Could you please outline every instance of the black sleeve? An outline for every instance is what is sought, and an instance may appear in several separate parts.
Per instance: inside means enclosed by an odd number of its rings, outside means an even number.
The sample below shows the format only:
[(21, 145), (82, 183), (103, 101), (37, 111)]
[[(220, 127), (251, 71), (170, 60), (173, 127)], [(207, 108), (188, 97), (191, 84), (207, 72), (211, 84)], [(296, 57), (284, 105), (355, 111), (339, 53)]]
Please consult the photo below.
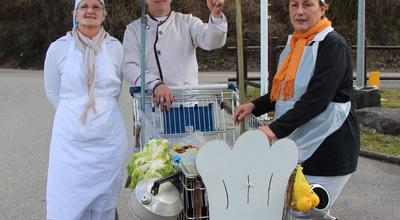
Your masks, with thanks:
[(349, 62), (349, 53), (347, 45), (337, 33), (333, 32), (328, 34), (324, 40), (319, 43), (318, 53), (314, 73), (310, 81), (306, 92), (294, 105), (292, 109), (288, 111), (278, 119), (270, 124), (270, 128), (279, 139), (287, 136), (299, 127), (325, 110), (329, 103), (332, 101), (336, 94), (342, 80), (348, 71)]
[(255, 105), (255, 108), (252, 113), (257, 117), (273, 110), (274, 110), (275, 104), (275, 102), (271, 102), (269, 96), (270, 98), (270, 93), (268, 93), (258, 98), (251, 102)]

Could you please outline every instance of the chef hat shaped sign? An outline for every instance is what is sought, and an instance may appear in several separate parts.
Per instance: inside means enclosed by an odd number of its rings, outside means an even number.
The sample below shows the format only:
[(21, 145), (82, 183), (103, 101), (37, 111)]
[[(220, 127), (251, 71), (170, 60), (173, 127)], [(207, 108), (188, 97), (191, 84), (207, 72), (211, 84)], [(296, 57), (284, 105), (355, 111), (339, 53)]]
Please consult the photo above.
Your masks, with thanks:
[(298, 161), (298, 151), (295, 143), (289, 139), (281, 139), (270, 145), (268, 140), (264, 133), (257, 131), (248, 131), (240, 136), (236, 142), (232, 150), (225, 142), (218, 140), (209, 142), (202, 147), (199, 151), (196, 158), (196, 166), (198, 171), (201, 176), (206, 188), (208, 197), (210, 220), (222, 220), (226, 219), (235, 220), (251, 219), (252, 220), (273, 220), (282, 219), (286, 191), (288, 180)]

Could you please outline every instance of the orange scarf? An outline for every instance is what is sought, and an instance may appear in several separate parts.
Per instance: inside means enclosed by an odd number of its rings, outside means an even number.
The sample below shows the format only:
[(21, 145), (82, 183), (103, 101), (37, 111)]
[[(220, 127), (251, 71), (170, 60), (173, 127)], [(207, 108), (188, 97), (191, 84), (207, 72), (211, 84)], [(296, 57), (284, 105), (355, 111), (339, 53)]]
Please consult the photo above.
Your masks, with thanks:
[(273, 80), (272, 84), (272, 88), (270, 98), (271, 101), (275, 101), (278, 99), (281, 89), (282, 85), (282, 81), (284, 81), (282, 91), (282, 97), (284, 101), (294, 96), (294, 83), (296, 75), (302, 56), (304, 48), (316, 35), (327, 27), (331, 26), (331, 22), (327, 18), (323, 18), (315, 25), (306, 32), (304, 33), (300, 33), (294, 32), (291, 39), (290, 46), (290, 51), (285, 58), (283, 62), (280, 66)]

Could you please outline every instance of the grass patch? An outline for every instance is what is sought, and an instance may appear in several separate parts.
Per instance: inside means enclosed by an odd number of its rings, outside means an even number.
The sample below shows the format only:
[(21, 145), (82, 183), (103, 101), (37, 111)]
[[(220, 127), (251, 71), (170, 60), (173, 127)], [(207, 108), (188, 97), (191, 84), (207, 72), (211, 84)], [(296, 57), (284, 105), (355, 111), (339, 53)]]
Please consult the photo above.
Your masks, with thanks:
[[(248, 86), (247, 89), (247, 93), (245, 98), (244, 103), (250, 102), (254, 100), (260, 96), (260, 89), (255, 87)], [(224, 92), (224, 96), (225, 98), (229, 98), (229, 97), (231, 90), (227, 89), (224, 89), (223, 92)]]
[(400, 89), (381, 89), (381, 101), (382, 107), (389, 108), (400, 108), (400, 101), (399, 103), (400, 97)]
[(249, 102), (254, 100), (260, 96), (260, 89), (255, 87), (249, 87), (251, 86), (247, 87), (246, 103), (247, 102)]
[(380, 153), (388, 154), (396, 156), (400, 156), (400, 137), (382, 134), (366, 128), (362, 128), (360, 129), (361, 139), (361, 147), (362, 149)]

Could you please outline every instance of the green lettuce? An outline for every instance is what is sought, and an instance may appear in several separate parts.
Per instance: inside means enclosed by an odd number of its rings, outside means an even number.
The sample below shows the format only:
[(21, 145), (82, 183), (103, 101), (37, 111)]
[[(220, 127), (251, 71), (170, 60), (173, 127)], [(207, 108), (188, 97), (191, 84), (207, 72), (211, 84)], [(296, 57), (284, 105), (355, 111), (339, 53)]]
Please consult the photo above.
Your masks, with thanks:
[(147, 142), (142, 152), (134, 153), (127, 167), (127, 171), (128, 175), (132, 176), (131, 182), (128, 188), (134, 189), (141, 180), (146, 179), (157, 179), (165, 177), (172, 174), (175, 171), (172, 165), (172, 159), (168, 152), (169, 150), (169, 144), (168, 140), (162, 139), (152, 139)]

